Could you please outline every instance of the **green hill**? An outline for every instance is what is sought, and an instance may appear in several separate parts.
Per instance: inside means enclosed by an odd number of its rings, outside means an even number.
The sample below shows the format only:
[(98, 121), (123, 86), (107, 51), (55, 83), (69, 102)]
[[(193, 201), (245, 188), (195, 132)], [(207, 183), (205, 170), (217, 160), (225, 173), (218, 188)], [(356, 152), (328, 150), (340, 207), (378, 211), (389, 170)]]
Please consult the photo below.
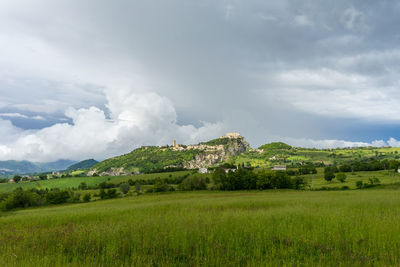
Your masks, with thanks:
[(212, 166), (220, 162), (223, 162), (229, 159), (229, 157), (242, 153), (248, 150), (249, 146), (242, 136), (237, 138), (220, 138), (190, 146), (182, 145), (177, 145), (176, 147), (168, 146), (159, 147), (153, 146), (149, 146), (138, 148), (127, 154), (120, 156), (108, 159), (95, 165), (91, 171), (100, 174), (115, 169), (123, 168), (124, 173), (141, 172), (149, 172), (162, 171), (167, 168), (178, 169), (186, 168), (187, 169), (192, 169)]
[(168, 166), (177, 166), (181, 165), (186, 161), (190, 161), (197, 155), (204, 153), (203, 151), (193, 149), (184, 151), (175, 151), (167, 147), (146, 146), (134, 150), (127, 154), (108, 159), (95, 165), (92, 169), (96, 169), (97, 173), (101, 173), (109, 170), (112, 168), (124, 168), (124, 172), (148, 172), (162, 169)]
[(117, 175), (122, 173), (113, 174), (109, 173), (103, 173), (115, 169), (119, 169), (123, 168), (123, 172), (127, 173), (138, 172), (150, 172), (163, 171), (166, 167), (192, 169), (206, 167), (212, 167), (223, 163), (227, 163), (235, 165), (243, 164), (247, 166), (266, 168), (279, 164), (283, 164), (294, 167), (310, 163), (319, 165), (342, 164), (357, 161), (380, 160), (394, 160), (400, 159), (400, 148), (382, 147), (378, 148), (372, 147), (325, 149), (320, 149), (293, 147), (287, 144), (280, 142), (275, 142), (263, 145), (256, 149), (251, 149), (243, 137), (234, 138), (223, 137), (204, 142), (191, 146), (179, 145), (176, 147), (167, 146), (161, 147), (151, 146), (138, 148), (127, 154), (106, 160), (95, 165), (91, 171), (105, 175)]
[(93, 159), (87, 159), (89, 160), (85, 160), (72, 165), (67, 168), (68, 171), (76, 170), (89, 169), (95, 165), (99, 163), (99, 162)]
[(259, 149), (270, 150), (285, 150), (290, 149), (293, 147), (289, 145), (282, 142), (274, 142), (272, 143), (266, 144), (259, 147)]

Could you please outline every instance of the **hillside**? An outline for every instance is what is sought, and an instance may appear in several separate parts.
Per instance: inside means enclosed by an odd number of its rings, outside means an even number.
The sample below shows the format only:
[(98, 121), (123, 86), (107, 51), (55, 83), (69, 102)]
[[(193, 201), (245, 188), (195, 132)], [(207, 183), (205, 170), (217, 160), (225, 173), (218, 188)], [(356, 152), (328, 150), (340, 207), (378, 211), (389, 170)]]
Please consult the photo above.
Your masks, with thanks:
[(400, 158), (400, 148), (382, 147), (378, 148), (374, 147), (347, 148), (329, 149), (320, 149), (293, 147), (287, 144), (280, 142), (276, 142), (263, 145), (256, 149), (252, 149), (242, 136), (237, 133), (229, 133), (219, 138), (193, 145), (179, 145), (158, 147), (152, 146), (138, 148), (127, 154), (106, 160), (94, 166), (89, 174), (112, 175), (118, 175), (139, 172), (152, 172), (163, 171), (168, 168), (175, 169), (192, 169), (215, 166), (221, 163), (227, 163), (235, 165), (243, 165), (255, 167), (269, 168), (274, 165), (283, 164), (290, 166), (297, 166), (307, 164), (325, 165), (334, 164), (342, 164), (357, 161), (384, 160), (395, 160)]
[(93, 159), (89, 159), (77, 163), (70, 166), (65, 170), (69, 171), (76, 170), (89, 169), (95, 165), (99, 163), (99, 162)]
[(103, 175), (118, 175), (126, 173), (162, 171), (168, 168), (173, 169), (193, 169), (212, 166), (220, 162), (228, 160), (232, 156), (245, 152), (249, 147), (248, 143), (241, 136), (237, 137), (229, 137), (223, 136), (223, 137), (195, 145), (181, 145), (157, 147), (155, 146), (149, 146), (138, 148), (127, 154), (109, 159), (99, 163), (93, 167), (89, 175), (93, 175), (95, 173)]
[(270, 167), (279, 164), (283, 164), (296, 166), (311, 163), (319, 165), (342, 164), (357, 161), (384, 160), (395, 160), (400, 159), (400, 148), (384, 147), (369, 147), (349, 148), (327, 149), (320, 149), (293, 147), (283, 143), (271, 143), (259, 147), (259, 149), (253, 149), (231, 158), (230, 162), (237, 165), (242, 164), (249, 165), (255, 167)]

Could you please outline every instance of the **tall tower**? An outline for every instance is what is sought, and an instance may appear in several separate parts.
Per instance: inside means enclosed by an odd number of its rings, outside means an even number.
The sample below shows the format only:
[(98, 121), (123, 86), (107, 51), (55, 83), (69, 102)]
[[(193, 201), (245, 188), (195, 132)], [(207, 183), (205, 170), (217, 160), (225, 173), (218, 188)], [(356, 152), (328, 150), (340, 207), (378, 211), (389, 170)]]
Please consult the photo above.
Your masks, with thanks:
[(173, 147), (176, 147), (176, 140), (173, 140)]

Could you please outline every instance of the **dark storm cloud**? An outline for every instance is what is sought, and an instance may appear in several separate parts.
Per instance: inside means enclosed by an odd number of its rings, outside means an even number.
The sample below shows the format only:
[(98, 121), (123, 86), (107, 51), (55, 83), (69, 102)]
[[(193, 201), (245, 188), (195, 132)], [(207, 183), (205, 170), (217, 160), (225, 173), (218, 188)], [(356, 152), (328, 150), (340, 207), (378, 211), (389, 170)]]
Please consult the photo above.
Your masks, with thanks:
[[(399, 4), (394, 1), (133, 1), (92, 1), (4, 1), (0, 6), (0, 107), (3, 112), (48, 114), (59, 117), (70, 107), (78, 108), (100, 107), (105, 113), (105, 117), (115, 121), (129, 113), (130, 121), (140, 122), (148, 116), (147, 109), (166, 108), (175, 130), (184, 129), (188, 136), (182, 140), (192, 141), (206, 137), (195, 130), (202, 126), (204, 121), (215, 123), (212, 127), (215, 131), (240, 130), (255, 146), (278, 137), (297, 138), (340, 138), (356, 140), (355, 130), (346, 131), (343, 121), (353, 121), (363, 129), (384, 121), (391, 128), (398, 124), (400, 97), (397, 93), (400, 50), (397, 45), (400, 37), (395, 25), (399, 24)], [(117, 104), (110, 103), (110, 98), (117, 99), (128, 91), (139, 96), (154, 93), (162, 98), (144, 97), (141, 103), (142, 109), (133, 111), (119, 109)], [(157, 143), (163, 131), (152, 125), (149, 129), (132, 133), (136, 146), (142, 142)], [(385, 130), (382, 137), (378, 132), (364, 139), (390, 138)], [(151, 131), (155, 140), (141, 138), (147, 135)], [(147, 99), (160, 99), (146, 107)], [(184, 125), (196, 125), (188, 133)]]

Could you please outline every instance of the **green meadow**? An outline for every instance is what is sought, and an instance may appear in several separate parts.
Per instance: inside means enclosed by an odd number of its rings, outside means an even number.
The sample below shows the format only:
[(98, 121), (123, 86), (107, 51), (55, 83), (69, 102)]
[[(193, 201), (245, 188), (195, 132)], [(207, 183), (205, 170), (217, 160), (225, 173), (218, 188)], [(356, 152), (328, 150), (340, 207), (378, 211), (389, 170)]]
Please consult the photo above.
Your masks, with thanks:
[(0, 266), (217, 266), (400, 266), (400, 192), (396, 189), (372, 189), (367, 190), (333, 191), (303, 191), (281, 190), (224, 192), (205, 191), (201, 192), (152, 194), (81, 204), (54, 206), (0, 213)]
[(60, 188), (58, 189), (77, 188), (84, 181), (89, 187), (98, 185), (103, 182), (108, 182), (117, 184), (119, 183), (128, 181), (129, 179), (136, 180), (147, 180), (157, 178), (166, 178), (172, 176), (182, 176), (186, 174), (192, 174), (192, 171), (179, 171), (181, 172), (176, 172), (145, 174), (125, 176), (106, 176), (84, 177), (72, 177), (44, 180), (28, 182), (10, 183), (0, 184), (0, 192), (10, 192), (14, 190), (19, 187), (21, 187), (24, 189), (30, 189), (32, 188), (43, 189)]
[[(122, 182), (126, 182), (130, 179), (134, 181), (141, 180), (148, 180), (158, 178), (164, 179), (164, 178), (181, 176), (185, 175), (194, 176), (211, 177), (211, 174), (202, 174), (194, 173), (191, 171), (180, 171), (178, 172), (171, 172), (161, 173), (145, 174), (125, 176), (108, 176), (86, 177), (71, 177), (54, 179), (28, 182), (10, 183), (0, 184), (0, 192), (11, 192), (20, 186), (24, 189), (30, 189), (34, 188), (41, 189), (49, 188), (47, 189), (56, 188), (64, 189), (71, 188), (77, 188), (83, 181), (90, 187), (96, 186), (103, 182), (118, 184)], [(309, 184), (308, 189), (318, 190), (322, 188), (339, 188), (346, 186), (352, 189), (356, 188), (355, 183), (358, 181), (362, 181), (366, 184), (370, 178), (378, 178), (383, 185), (394, 184), (400, 183), (400, 174), (396, 173), (392, 170), (351, 172), (346, 174), (347, 177), (345, 182), (340, 182), (335, 179), (328, 183), (324, 178), (323, 168), (317, 168), (318, 174), (303, 175), (307, 180)]]

